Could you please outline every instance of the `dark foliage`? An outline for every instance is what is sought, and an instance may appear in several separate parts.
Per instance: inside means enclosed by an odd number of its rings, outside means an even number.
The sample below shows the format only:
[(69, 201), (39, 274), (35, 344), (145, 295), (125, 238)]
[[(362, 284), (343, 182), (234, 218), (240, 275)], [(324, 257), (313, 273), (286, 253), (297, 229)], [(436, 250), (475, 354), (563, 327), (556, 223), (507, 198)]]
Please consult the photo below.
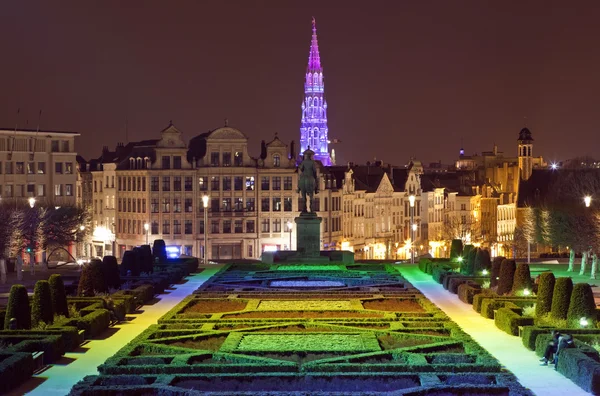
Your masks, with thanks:
[(453, 239), (451, 243), (450, 254), (450, 259), (455, 262), (458, 257), (462, 256), (463, 252), (463, 244), (461, 239)]
[(512, 294), (517, 294), (522, 293), (526, 289), (531, 292), (533, 283), (531, 278), (529, 265), (526, 263), (519, 263), (514, 274), (512, 289)]
[(117, 289), (120, 287), (121, 283), (119, 271), (119, 266), (116, 257), (112, 256), (104, 256), (102, 262), (102, 270), (103, 274), (106, 284), (107, 288), (112, 289)]
[(590, 285), (586, 283), (579, 283), (574, 285), (571, 295), (567, 316), (569, 326), (578, 327), (581, 318), (585, 318), (593, 329), (595, 327), (597, 315), (595, 302), (592, 289)]
[(153, 248), (153, 257), (155, 264), (166, 264), (167, 260), (166, 247), (164, 240), (160, 239), (158, 239), (154, 241)]
[(502, 261), (506, 259), (504, 258), (506, 257), (498, 256), (493, 259), (491, 266), (490, 277), (490, 287), (493, 287), (497, 286), (500, 274), (500, 269)]
[(127, 276), (128, 274), (132, 276), (139, 276), (140, 272), (140, 267), (138, 261), (138, 254), (132, 250), (125, 252), (122, 259), (121, 268), (121, 276)]
[(78, 288), (78, 296), (89, 297), (94, 296), (96, 292), (106, 292), (107, 290), (106, 284), (102, 270), (102, 262), (98, 259), (93, 259), (91, 262), (83, 266)]
[(480, 276), (483, 270), (489, 271), (491, 267), (491, 263), (490, 254), (487, 249), (478, 249), (475, 256), (474, 265), (474, 275)]
[(32, 314), (32, 321), (33, 325), (37, 325), (41, 322), (48, 324), (52, 324), (54, 316), (50, 286), (48, 281), (44, 280), (40, 280), (35, 283), (31, 312)]
[(141, 272), (150, 273), (152, 273), (154, 264), (153, 259), (151, 248), (149, 245), (143, 245), (140, 247), (141, 255), (140, 268)]
[(5, 329), (9, 329), (10, 321), (14, 317), (17, 321), (17, 329), (31, 329), (31, 313), (27, 289), (22, 285), (13, 285), (10, 291), (4, 326)]
[(56, 315), (62, 315), (69, 318), (69, 313), (66, 294), (62, 277), (58, 274), (52, 274), (48, 281), (50, 289), (53, 310)]
[(549, 313), (550, 313), (552, 305), (552, 299), (555, 283), (555, 275), (551, 272), (545, 272), (540, 275), (538, 289), (536, 308), (535, 313), (537, 317), (541, 317)]
[(552, 301), (551, 316), (556, 319), (566, 319), (569, 307), (570, 301), (571, 296), (573, 288), (573, 284), (571, 278), (567, 277), (561, 277), (556, 279), (553, 294)]
[(502, 295), (509, 293), (512, 289), (514, 276), (516, 268), (516, 264), (514, 260), (503, 260), (500, 267), (500, 274), (499, 276), (497, 294)]

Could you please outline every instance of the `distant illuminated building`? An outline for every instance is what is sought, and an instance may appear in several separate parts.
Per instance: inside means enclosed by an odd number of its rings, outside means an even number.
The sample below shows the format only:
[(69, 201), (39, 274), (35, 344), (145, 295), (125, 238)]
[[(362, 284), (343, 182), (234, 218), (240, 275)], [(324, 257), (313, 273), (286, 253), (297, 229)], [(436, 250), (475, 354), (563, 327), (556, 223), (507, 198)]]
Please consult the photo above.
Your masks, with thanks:
[(300, 153), (303, 153), (308, 147), (315, 152), (314, 159), (321, 161), (323, 165), (328, 166), (332, 164), (328, 148), (327, 105), (324, 95), (324, 90), (323, 69), (321, 65), (317, 38), (315, 18), (312, 20), (313, 31), (305, 82), (305, 97), (301, 107), (302, 109), (300, 147)]

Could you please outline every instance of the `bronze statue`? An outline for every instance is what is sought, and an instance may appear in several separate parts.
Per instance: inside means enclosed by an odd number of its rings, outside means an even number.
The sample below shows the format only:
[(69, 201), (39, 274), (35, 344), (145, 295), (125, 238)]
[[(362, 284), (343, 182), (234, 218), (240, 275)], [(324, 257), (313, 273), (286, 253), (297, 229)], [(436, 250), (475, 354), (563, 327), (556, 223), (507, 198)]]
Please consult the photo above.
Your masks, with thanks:
[(314, 195), (318, 193), (318, 185), (316, 169), (316, 162), (312, 159), (314, 152), (308, 148), (303, 154), (303, 160), (298, 167), (299, 171), (299, 179), (297, 192), (301, 193), (302, 197), (302, 213), (313, 212), (313, 205)]

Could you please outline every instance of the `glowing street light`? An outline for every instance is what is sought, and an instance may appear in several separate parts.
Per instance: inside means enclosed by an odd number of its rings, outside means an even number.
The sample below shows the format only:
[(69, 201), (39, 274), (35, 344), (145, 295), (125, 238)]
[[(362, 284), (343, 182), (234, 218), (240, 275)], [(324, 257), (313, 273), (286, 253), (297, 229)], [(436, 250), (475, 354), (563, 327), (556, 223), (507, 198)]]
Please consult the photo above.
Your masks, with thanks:
[(557, 163), (552, 163), (551, 165), (551, 169), (553, 170), (557, 170), (559, 167)]
[(416, 224), (414, 223), (415, 201), (416, 197), (414, 195), (410, 195), (409, 197), (410, 209), (410, 218), (412, 228), (412, 232), (411, 241), (413, 245), (411, 248), (411, 264), (414, 264), (414, 246), (415, 238)]
[(203, 205), (204, 211), (204, 265), (208, 264), (208, 210), (209, 196), (205, 194), (202, 198)]
[(461, 257), (460, 255), (457, 259), (458, 262), (461, 263), (462, 263), (463, 259), (462, 255)]
[(34, 208), (36, 201), (36, 199), (32, 197), (28, 199), (29, 204), (31, 208)]
[(584, 197), (584, 202), (586, 207), (590, 207), (592, 198), (593, 197), (589, 196), (590, 195)]
[(79, 227), (80, 231), (84, 231), (85, 230), (85, 226), (83, 225), (82, 225)]
[(145, 225), (143, 226), (146, 234), (146, 245), (148, 245), (149, 229), (150, 228), (148, 223), (147, 222), (143, 224)]

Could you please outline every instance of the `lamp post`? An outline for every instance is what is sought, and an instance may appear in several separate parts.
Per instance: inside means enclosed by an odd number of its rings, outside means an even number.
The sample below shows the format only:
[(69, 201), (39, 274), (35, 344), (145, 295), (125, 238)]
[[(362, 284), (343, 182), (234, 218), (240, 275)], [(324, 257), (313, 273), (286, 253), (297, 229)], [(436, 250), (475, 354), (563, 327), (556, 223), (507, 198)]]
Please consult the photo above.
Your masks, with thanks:
[(588, 195), (589, 196), (585, 196), (584, 199), (585, 206), (589, 208), (591, 204), (592, 198), (592, 197)]
[(411, 264), (414, 264), (414, 257), (415, 237), (416, 225), (414, 222), (415, 201), (416, 197), (413, 195), (409, 195), (410, 211), (410, 219), (412, 231), (411, 238)]
[(287, 224), (289, 235), (289, 250), (292, 250), (292, 230), (293, 224), (292, 222), (288, 220)]
[(149, 231), (149, 223), (144, 223), (144, 228), (146, 235), (146, 245), (148, 245)]
[(28, 199), (29, 204), (31, 208), (34, 208), (36, 201), (37, 200), (33, 197), (32, 197)]
[(205, 194), (202, 198), (203, 205), (204, 211), (204, 265), (208, 264), (208, 208), (209, 196)]

